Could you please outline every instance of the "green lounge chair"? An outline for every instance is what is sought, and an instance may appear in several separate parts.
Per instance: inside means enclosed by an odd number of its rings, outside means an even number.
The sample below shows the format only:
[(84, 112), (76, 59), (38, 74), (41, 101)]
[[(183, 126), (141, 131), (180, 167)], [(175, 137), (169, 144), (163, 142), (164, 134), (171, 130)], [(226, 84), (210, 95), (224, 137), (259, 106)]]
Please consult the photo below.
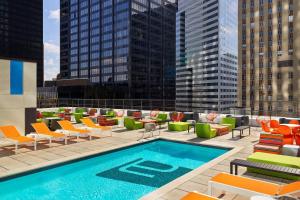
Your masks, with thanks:
[(45, 111), (41, 112), (41, 113), (43, 117), (44, 118), (55, 117), (55, 113), (53, 112), (48, 111)]
[[(256, 152), (251, 155), (247, 158), (247, 160), (253, 162), (257, 162), (271, 164), (288, 167), (299, 169), (300, 169), (300, 157), (297, 157), (282, 155), (273, 154), (260, 152)], [(300, 180), (300, 177), (298, 176), (289, 175), (277, 172), (273, 172), (265, 170), (250, 168), (246, 169), (250, 172), (252, 172), (266, 175), (287, 179), (296, 180)]]
[(197, 123), (195, 129), (196, 129), (196, 133), (198, 137), (202, 138), (206, 138), (210, 139), (211, 138), (216, 137), (217, 133), (216, 129), (212, 129), (210, 125), (208, 124), (201, 123)]
[(106, 117), (110, 117), (113, 118), (117, 115), (116, 114), (114, 110), (110, 110), (106, 112)]
[(185, 122), (170, 122), (168, 126), (168, 130), (171, 131), (187, 131), (188, 129), (188, 127), (189, 123)]
[(75, 108), (75, 113), (82, 113), (87, 112), (87, 108), (83, 108), (79, 107), (77, 108)]
[(76, 123), (81, 123), (81, 119), (83, 118), (83, 114), (81, 113), (75, 113), (73, 114), (75, 119)]
[(59, 108), (58, 109), (58, 113), (64, 113), (65, 112), (65, 108), (61, 107)]
[(127, 117), (125, 117), (124, 120), (124, 126), (127, 127), (125, 128), (129, 130), (133, 130), (142, 129), (143, 128), (143, 124), (142, 122), (138, 122), (131, 118)]
[(157, 117), (156, 118), (157, 121), (163, 121), (167, 120), (168, 115), (165, 113), (159, 113)]
[(227, 126), (229, 127), (230, 131), (234, 128), (236, 127), (236, 119), (231, 117), (224, 117), (226, 118), (222, 118), (221, 123), (219, 124)]

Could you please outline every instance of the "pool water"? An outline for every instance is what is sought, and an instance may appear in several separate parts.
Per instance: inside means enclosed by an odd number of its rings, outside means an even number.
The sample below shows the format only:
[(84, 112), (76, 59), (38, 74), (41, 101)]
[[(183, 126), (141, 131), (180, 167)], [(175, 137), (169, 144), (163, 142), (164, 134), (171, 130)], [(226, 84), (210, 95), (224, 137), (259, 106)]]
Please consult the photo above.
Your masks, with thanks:
[(225, 153), (230, 149), (225, 149), (174, 142), (161, 140), (151, 142), (135, 146), (67, 164), (49, 169), (7, 180), (0, 181), (0, 200), (12, 199), (15, 200), (19, 199), (26, 200), (33, 199), (46, 200), (61, 199), (102, 200), (132, 200), (141, 198), (144, 195), (156, 189)]

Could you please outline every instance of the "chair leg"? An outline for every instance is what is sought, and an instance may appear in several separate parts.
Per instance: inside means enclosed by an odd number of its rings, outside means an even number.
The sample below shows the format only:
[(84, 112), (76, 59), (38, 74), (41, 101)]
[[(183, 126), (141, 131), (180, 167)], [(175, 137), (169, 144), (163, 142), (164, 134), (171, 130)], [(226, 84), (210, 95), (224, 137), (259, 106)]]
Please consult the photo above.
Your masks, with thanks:
[(208, 195), (212, 196), (213, 195), (212, 192), (213, 194), (212, 188), (212, 184), (209, 180), (208, 185)]
[(18, 149), (18, 144), (16, 142), (15, 147), (15, 155), (17, 153)]
[(37, 147), (37, 142), (35, 140), (34, 145), (34, 151), (36, 151)]

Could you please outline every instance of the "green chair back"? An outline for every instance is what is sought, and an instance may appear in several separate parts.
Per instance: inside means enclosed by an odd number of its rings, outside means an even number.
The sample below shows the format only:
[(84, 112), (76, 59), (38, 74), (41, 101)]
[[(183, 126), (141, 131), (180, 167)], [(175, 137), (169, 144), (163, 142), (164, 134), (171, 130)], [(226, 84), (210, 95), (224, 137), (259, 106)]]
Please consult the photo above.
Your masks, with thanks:
[(75, 108), (75, 113), (82, 113), (87, 112), (87, 109), (86, 108), (78, 107), (79, 108)]
[(135, 125), (134, 119), (127, 117), (125, 117), (124, 120), (124, 126), (128, 129), (133, 130)]
[(196, 125), (196, 133), (198, 137), (203, 138), (212, 138), (216, 136), (216, 131), (211, 129), (210, 124), (198, 123)]
[(166, 120), (168, 115), (164, 113), (159, 113), (156, 119), (159, 121), (165, 121)]
[(65, 108), (61, 107), (59, 108), (58, 109), (59, 114), (60, 113), (65, 112)]
[(113, 110), (110, 110), (106, 112), (106, 115), (110, 117), (115, 117), (116, 114), (115, 113)]
[(42, 113), (41, 111), (43, 118), (54, 117), (54, 112), (44, 111)]
[(226, 118), (222, 118), (221, 123), (222, 124), (231, 124), (233, 129), (234, 128), (236, 127), (236, 119), (231, 117), (224, 117)]
[(83, 114), (81, 113), (74, 113), (74, 116), (76, 123), (81, 123), (81, 120), (79, 120), (83, 118)]

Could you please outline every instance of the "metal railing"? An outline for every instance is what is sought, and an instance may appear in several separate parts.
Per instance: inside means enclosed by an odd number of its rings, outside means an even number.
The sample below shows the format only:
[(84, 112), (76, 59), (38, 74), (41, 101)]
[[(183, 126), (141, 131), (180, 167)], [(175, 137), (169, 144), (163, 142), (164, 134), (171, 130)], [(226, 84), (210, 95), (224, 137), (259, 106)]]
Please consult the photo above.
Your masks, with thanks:
[(175, 109), (175, 100), (167, 100), (145, 99), (68, 99), (61, 98), (57, 99), (38, 99), (37, 104), (38, 108), (64, 107), (85, 107), (104, 108), (127, 109), (149, 110), (153, 110), (158, 109), (164, 111), (174, 111)]
[[(163, 111), (176, 111), (176, 100), (147, 99), (79, 99), (57, 98), (48, 98), (46, 99), (42, 98), (38, 98), (37, 103), (38, 108), (64, 107), (83, 107), (106, 108), (125, 109), (148, 110), (155, 110), (155, 109)], [(298, 106), (298, 102), (271, 101), (273, 102), (263, 102), (266, 104), (272, 106), (272, 109), (268, 109), (265, 105), (264, 108), (258, 106), (251, 108), (237, 108), (239, 107), (230, 108), (230, 110), (218, 113), (237, 115), (262, 116), (266, 116), (273, 117), (277, 116), (288, 117), (300, 117)], [(208, 112), (212, 112), (207, 110), (196, 110), (189, 108), (184, 109), (181, 107), (180, 111), (191, 111), (203, 113)]]

